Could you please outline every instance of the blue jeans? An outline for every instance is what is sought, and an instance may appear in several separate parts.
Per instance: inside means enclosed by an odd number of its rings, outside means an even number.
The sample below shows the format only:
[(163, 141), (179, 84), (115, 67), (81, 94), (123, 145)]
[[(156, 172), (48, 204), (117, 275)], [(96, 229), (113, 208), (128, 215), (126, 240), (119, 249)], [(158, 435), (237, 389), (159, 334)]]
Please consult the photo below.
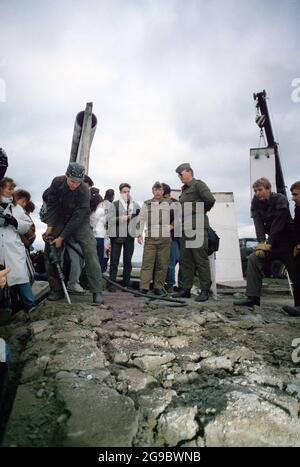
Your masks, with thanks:
[(101, 269), (102, 273), (106, 271), (107, 266), (107, 262), (105, 261), (104, 254), (104, 238), (102, 238), (98, 237), (97, 239), (96, 237), (97, 249), (97, 253)]
[(167, 273), (167, 288), (173, 288), (174, 285), (176, 281), (175, 280), (175, 269), (176, 265), (179, 261), (180, 257), (180, 249), (177, 240), (173, 240), (171, 241), (170, 250), (170, 255), (168, 268)]
[(21, 297), (23, 304), (24, 310), (27, 311), (33, 307), (35, 306), (35, 298), (33, 294), (32, 289), (30, 282), (27, 283), (14, 285), (10, 288), (14, 290), (12, 291), (18, 291)]

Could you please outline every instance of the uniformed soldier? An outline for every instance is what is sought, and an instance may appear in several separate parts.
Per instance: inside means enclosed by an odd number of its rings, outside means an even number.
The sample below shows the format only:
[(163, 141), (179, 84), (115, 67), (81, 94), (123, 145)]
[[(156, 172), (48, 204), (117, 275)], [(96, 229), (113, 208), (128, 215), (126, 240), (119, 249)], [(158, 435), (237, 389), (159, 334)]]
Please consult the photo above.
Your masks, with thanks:
[[(196, 270), (199, 278), (201, 292), (195, 300), (201, 302), (208, 300), (211, 283), (210, 267), (208, 257), (208, 233), (209, 221), (206, 213), (212, 208), (215, 202), (215, 198), (208, 187), (203, 181), (195, 179), (193, 171), (189, 163), (184, 163), (175, 168), (178, 175), (183, 183), (182, 192), (179, 198), (182, 208), (182, 233), (180, 249), (180, 265), (183, 278), (183, 290), (173, 296), (178, 297), (189, 298), (191, 289), (193, 285)], [(195, 247), (191, 244), (188, 233), (185, 227), (187, 226), (187, 219), (186, 212), (191, 208), (191, 217), (192, 227), (195, 228), (199, 219), (196, 218), (199, 206), (197, 208), (197, 203), (203, 203), (204, 211), (204, 222), (202, 222), (202, 230), (203, 242), (201, 246), (198, 246), (198, 242), (195, 242)]]
[(152, 188), (153, 198), (145, 201), (141, 209), (138, 241), (141, 245), (143, 241), (142, 233), (146, 225), (146, 231), (141, 272), (140, 281), (140, 288), (143, 293), (148, 293), (154, 272), (154, 293), (157, 295), (165, 295), (164, 289), (164, 285), (166, 277), (169, 260), (171, 236), (170, 238), (170, 231), (174, 216), (174, 212), (172, 208), (172, 201), (168, 200), (163, 197), (163, 187), (160, 182), (156, 182)]

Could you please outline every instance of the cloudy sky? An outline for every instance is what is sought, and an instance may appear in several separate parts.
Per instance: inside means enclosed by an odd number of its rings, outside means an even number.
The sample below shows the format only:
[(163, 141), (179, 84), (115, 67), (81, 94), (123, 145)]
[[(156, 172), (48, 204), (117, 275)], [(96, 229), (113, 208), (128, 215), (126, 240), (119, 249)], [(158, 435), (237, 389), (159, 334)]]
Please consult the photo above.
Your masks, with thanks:
[(181, 162), (190, 162), (197, 178), (203, 179), (213, 191), (234, 191), (240, 235), (251, 233), (249, 213), (249, 148), (258, 146), (259, 130), (255, 123), (253, 93), (267, 89), (275, 137), (280, 144), (281, 159), (287, 185), (299, 178), (300, 118), (300, 102), (292, 98), (296, 78), (300, 78), (300, 0), (132, 0), (0, 0), (0, 144), (9, 154), (9, 168), (7, 174), (15, 179), (19, 186), (31, 191), (34, 201), (40, 206), (42, 193), (54, 176), (63, 174), (68, 163), (75, 116), (91, 100), (94, 104), (94, 112), (98, 118), (98, 126), (91, 150), (89, 174), (101, 190), (117, 187), (121, 181), (130, 181), (134, 199), (141, 200), (149, 198), (151, 185), (156, 180), (166, 181), (174, 188), (181, 187), (174, 170)]

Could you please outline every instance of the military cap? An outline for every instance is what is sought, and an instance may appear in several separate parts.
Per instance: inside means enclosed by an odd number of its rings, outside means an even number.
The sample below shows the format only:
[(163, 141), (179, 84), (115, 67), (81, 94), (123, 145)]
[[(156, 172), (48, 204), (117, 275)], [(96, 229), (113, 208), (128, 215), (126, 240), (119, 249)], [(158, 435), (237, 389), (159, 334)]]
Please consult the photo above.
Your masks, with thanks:
[(156, 181), (153, 186), (152, 188), (161, 189), (159, 188), (163, 189), (163, 188), (162, 184), (158, 181)]
[(179, 174), (185, 170), (192, 170), (192, 169), (189, 163), (182, 163), (184, 164), (180, 164), (176, 169), (176, 172)]
[(76, 162), (70, 162), (67, 169), (66, 174), (67, 176), (73, 180), (80, 182), (83, 182), (84, 180), (84, 174), (85, 170), (84, 166)]

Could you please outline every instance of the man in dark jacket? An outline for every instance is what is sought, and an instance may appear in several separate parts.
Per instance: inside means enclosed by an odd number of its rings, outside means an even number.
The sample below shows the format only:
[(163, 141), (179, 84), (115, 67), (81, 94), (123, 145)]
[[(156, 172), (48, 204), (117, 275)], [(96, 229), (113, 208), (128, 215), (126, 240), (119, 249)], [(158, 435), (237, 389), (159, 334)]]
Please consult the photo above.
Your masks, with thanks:
[[(130, 191), (132, 187), (127, 183), (121, 183), (119, 187), (120, 195), (120, 199), (111, 204), (108, 213), (108, 234), (111, 240), (110, 274), (110, 278), (114, 283), (117, 279), (118, 268), (121, 252), (123, 247), (123, 281), (122, 285), (127, 288), (130, 284), (130, 282), (132, 267), (132, 257), (134, 252), (135, 240), (135, 232), (130, 230), (130, 226), (135, 223), (131, 221), (140, 213), (140, 205), (131, 199)], [(112, 284), (108, 287), (111, 292), (115, 292), (116, 289)]]
[[(211, 277), (208, 256), (208, 232), (209, 222), (207, 212), (211, 210), (215, 202), (215, 198), (206, 184), (201, 180), (195, 179), (193, 171), (189, 163), (183, 163), (175, 169), (177, 173), (183, 183), (182, 192), (179, 198), (182, 208), (182, 226), (183, 230), (180, 249), (180, 264), (183, 280), (183, 290), (173, 297), (178, 297), (189, 298), (191, 289), (193, 285), (195, 273), (197, 270), (199, 279), (201, 292), (196, 301), (203, 302), (209, 299), (209, 292), (211, 284)], [(193, 231), (197, 232), (193, 242), (190, 240), (189, 235)], [(196, 238), (199, 233), (203, 241)], [(189, 224), (192, 230), (191, 231), (188, 226)]]
[(294, 294), (295, 307), (289, 306), (284, 306), (283, 309), (291, 316), (300, 317), (300, 296), (299, 298), (300, 290), (300, 180), (291, 185), (290, 189), (295, 206), (294, 226), (293, 247), (293, 253), (295, 264), (295, 281)]
[[(80, 245), (85, 261), (87, 276), (90, 290), (93, 294), (93, 303), (98, 304), (103, 303), (102, 288), (102, 276), (97, 255), (96, 246), (96, 241), (92, 232), (89, 221), (90, 209), (90, 195), (88, 186), (84, 182), (84, 166), (72, 161), (69, 165), (65, 176), (59, 176), (54, 178), (49, 189), (48, 196), (46, 216), (47, 229), (44, 235), (45, 240), (50, 239), (53, 245), (59, 250), (68, 239), (76, 242)], [(47, 272), (51, 291), (48, 297), (49, 300), (57, 300), (64, 297), (61, 285), (49, 260), (49, 253), (48, 248), (45, 248), (45, 259)]]
[(258, 243), (256, 250), (249, 256), (247, 266), (247, 287), (246, 292), (247, 298), (233, 303), (236, 305), (243, 306), (249, 306), (260, 305), (260, 301), (262, 282), (264, 276), (263, 272), (266, 256), (270, 259), (280, 259), (285, 266), (294, 285), (295, 304), (296, 303), (298, 290), (295, 287), (295, 267), (292, 252), (293, 222), (290, 213), (287, 199), (283, 194), (271, 192), (271, 185), (268, 179), (261, 178), (253, 184), (254, 194), (251, 206), (251, 215), (254, 222)]

